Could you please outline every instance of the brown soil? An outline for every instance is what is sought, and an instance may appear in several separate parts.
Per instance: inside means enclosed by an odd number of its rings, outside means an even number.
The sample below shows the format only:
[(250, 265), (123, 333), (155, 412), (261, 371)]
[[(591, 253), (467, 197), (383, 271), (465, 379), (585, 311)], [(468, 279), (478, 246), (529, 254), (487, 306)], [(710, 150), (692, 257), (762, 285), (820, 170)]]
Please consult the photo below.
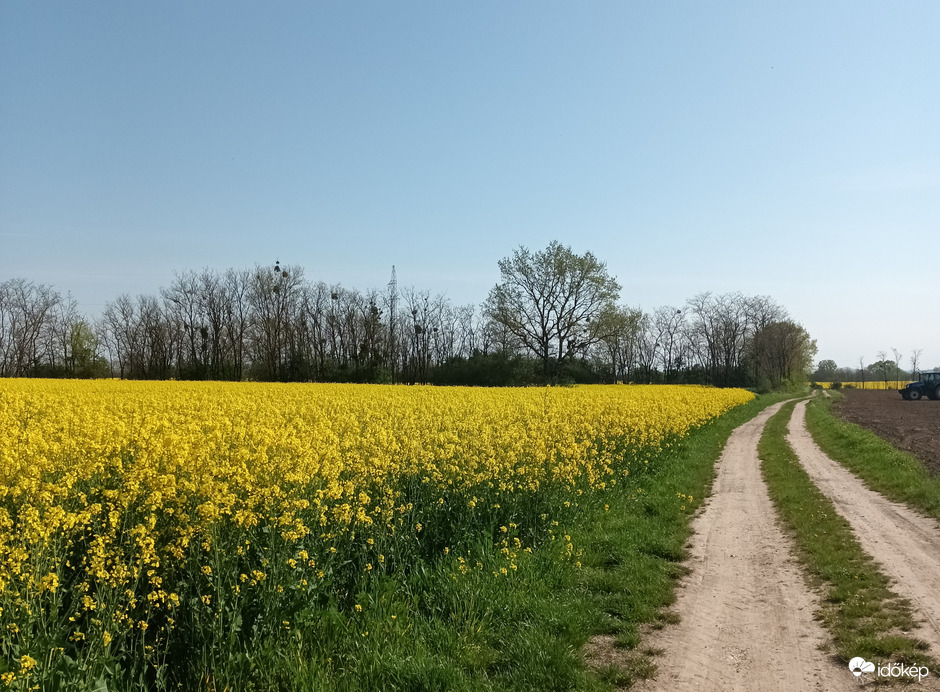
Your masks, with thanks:
[(843, 400), (833, 405), (833, 412), (843, 419), (869, 429), (898, 448), (914, 454), (935, 474), (940, 473), (940, 402), (924, 398), (918, 401), (904, 401), (897, 391), (857, 390), (847, 389)]

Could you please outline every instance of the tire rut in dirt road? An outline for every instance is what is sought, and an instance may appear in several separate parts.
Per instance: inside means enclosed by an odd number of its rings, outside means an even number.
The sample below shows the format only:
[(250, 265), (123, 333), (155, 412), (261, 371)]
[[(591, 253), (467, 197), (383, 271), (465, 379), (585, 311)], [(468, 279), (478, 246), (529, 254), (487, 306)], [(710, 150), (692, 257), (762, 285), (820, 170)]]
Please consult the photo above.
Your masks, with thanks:
[(893, 590), (913, 603), (916, 617), (924, 621), (924, 625), (913, 633), (930, 645), (930, 655), (940, 660), (940, 523), (918, 514), (905, 505), (893, 502), (866, 487), (861, 479), (827, 456), (814, 442), (805, 425), (806, 401), (796, 406), (790, 421), (788, 440), (813, 482), (833, 503), (839, 513), (849, 521), (862, 548), (878, 562), (882, 571), (895, 582)]
[(818, 602), (808, 589), (799, 566), (791, 559), (790, 539), (782, 533), (760, 472), (757, 445), (767, 419), (781, 407), (779, 403), (733, 431), (720, 458), (711, 497), (695, 521), (689, 565), (692, 571), (678, 592), (674, 610), (682, 617), (679, 625), (653, 633), (644, 644), (665, 651), (657, 660), (659, 671), (657, 678), (637, 684), (638, 690), (693, 690), (697, 692), (735, 690), (833, 690), (856, 690), (858, 686), (846, 667), (838, 664), (818, 649), (829, 637), (813, 616)]

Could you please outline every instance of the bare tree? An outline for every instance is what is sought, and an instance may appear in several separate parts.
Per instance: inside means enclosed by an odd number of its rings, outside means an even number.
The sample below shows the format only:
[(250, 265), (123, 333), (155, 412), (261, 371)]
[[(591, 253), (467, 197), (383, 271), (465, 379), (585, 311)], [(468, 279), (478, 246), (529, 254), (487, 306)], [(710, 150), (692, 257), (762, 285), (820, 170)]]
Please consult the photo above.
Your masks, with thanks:
[(920, 358), (922, 354), (922, 349), (913, 349), (910, 356), (911, 364), (911, 379), (918, 379), (918, 370), (919, 366)]
[(659, 344), (659, 354), (663, 377), (663, 381), (668, 383), (672, 374), (676, 371), (681, 364), (681, 340), (684, 321), (682, 310), (669, 306), (663, 306), (654, 311), (652, 320)]
[(21, 278), (14, 278), (0, 284), (0, 376), (26, 377), (39, 374), (39, 368), (49, 357), (48, 349), (52, 340), (49, 336), (50, 319), (55, 308), (62, 303), (61, 296), (49, 286), (33, 283)]
[(704, 345), (704, 364), (709, 383), (720, 386), (729, 386), (742, 378), (739, 373), (748, 337), (748, 313), (744, 299), (740, 294), (730, 294), (715, 296), (710, 293), (702, 293), (688, 300), (688, 307), (693, 319), (693, 327), (697, 336), (701, 338)]
[(199, 278), (193, 270), (174, 274), (174, 279), (168, 288), (161, 289), (166, 312), (166, 317), (180, 337), (177, 341), (177, 350), (174, 356), (178, 377), (187, 379), (204, 378), (208, 375), (205, 353), (208, 349), (208, 328), (204, 322), (201, 306), (201, 288)]
[(329, 328), (328, 319), (329, 307), (331, 303), (330, 294), (330, 289), (324, 282), (320, 281), (313, 285), (307, 285), (302, 288), (301, 307), (302, 318), (306, 327), (306, 344), (314, 378), (320, 380), (327, 378), (328, 364), (332, 368), (332, 362), (329, 358), (327, 337)]
[(138, 317), (142, 348), (140, 365), (141, 371), (140, 377), (147, 379), (168, 379), (172, 373), (175, 360), (174, 355), (178, 350), (180, 335), (166, 314), (160, 300), (156, 296), (142, 295), (138, 297)]
[(135, 308), (128, 294), (123, 294), (105, 305), (100, 322), (100, 337), (106, 345), (111, 356), (111, 363), (117, 362), (117, 374), (122, 379), (129, 375), (130, 363), (132, 356), (133, 327), (135, 320)]
[(662, 345), (664, 325), (656, 320), (653, 315), (643, 314), (640, 321), (640, 327), (641, 331), (636, 345), (635, 356), (635, 364), (637, 371), (637, 380), (652, 384), (656, 364), (660, 357)]
[(459, 306), (454, 310), (455, 352), (462, 357), (471, 357), (477, 349), (478, 345), (477, 341), (479, 325), (475, 306), (470, 304)]
[(438, 328), (434, 323), (432, 311), (430, 294), (426, 291), (417, 291), (412, 287), (403, 290), (404, 308), (409, 320), (408, 326), (402, 331), (402, 337), (406, 342), (407, 346), (403, 374), (409, 382), (423, 382), (427, 381), (432, 352), (432, 330)]
[(75, 364), (74, 355), (72, 351), (73, 339), (73, 332), (78, 324), (83, 319), (79, 313), (77, 303), (72, 296), (68, 295), (65, 299), (58, 301), (51, 309), (46, 318), (42, 333), (42, 359), (49, 375), (63, 375), (74, 376)]
[(892, 351), (894, 356), (895, 373), (895, 377), (896, 389), (900, 389), (900, 365), (902, 357), (898, 349), (892, 347)]
[(250, 325), (250, 341), (254, 363), (260, 370), (260, 374), (267, 379), (293, 379), (291, 370), (294, 365), (292, 348), (294, 344), (290, 329), (300, 302), (300, 290), (303, 280), (303, 270), (299, 267), (283, 266), (276, 262), (274, 267), (257, 267), (251, 276), (248, 295), (252, 318)]
[(247, 339), (250, 322), (250, 271), (230, 269), (225, 272), (221, 285), (224, 316), (225, 332), (224, 336), (231, 354), (231, 377), (236, 380), (241, 380), (244, 374), (247, 346)]

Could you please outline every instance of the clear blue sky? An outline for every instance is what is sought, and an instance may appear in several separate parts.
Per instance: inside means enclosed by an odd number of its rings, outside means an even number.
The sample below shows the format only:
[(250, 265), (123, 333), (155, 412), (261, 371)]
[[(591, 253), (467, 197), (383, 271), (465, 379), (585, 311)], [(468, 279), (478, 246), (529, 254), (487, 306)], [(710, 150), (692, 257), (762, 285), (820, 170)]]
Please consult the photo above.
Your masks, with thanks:
[(395, 263), (400, 284), (447, 294), (455, 303), (480, 303), (498, 278), (497, 261), (521, 244), (538, 250), (554, 239), (600, 257), (623, 285), (622, 302), (649, 310), (705, 291), (771, 295), (817, 339), (820, 357), (848, 366), (875, 360), (877, 351), (924, 349), (923, 366), (940, 365), (937, 246), (940, 236), (940, 2), (582, 2), (55, 2), (4, 0), (0, 5), (0, 281), (18, 275), (71, 292), (90, 316), (119, 294), (155, 293), (178, 270), (283, 262), (305, 266), (308, 277), (365, 289), (385, 286)]

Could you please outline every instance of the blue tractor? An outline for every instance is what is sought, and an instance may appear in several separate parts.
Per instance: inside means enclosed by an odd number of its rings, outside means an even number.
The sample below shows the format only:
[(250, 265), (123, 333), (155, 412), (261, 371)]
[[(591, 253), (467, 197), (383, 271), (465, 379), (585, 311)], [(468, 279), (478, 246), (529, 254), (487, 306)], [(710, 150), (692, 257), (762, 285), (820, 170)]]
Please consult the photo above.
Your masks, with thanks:
[(929, 372), (923, 373), (918, 381), (909, 383), (904, 389), (900, 390), (901, 396), (906, 400), (918, 400), (925, 396), (933, 400), (940, 400), (940, 372)]

